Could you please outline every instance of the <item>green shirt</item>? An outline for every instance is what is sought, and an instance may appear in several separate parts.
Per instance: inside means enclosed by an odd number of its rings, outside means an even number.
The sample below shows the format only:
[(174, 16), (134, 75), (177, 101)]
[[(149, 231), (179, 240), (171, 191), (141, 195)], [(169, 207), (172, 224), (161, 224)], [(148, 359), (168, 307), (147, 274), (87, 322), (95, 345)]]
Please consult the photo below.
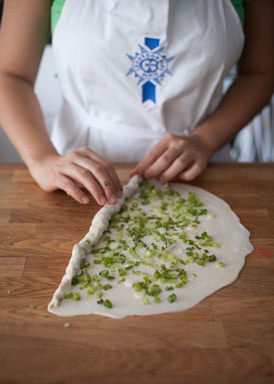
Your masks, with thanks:
[[(51, 28), (52, 34), (53, 34), (58, 21), (62, 11), (63, 5), (64, 7), (65, 0), (53, 0), (51, 10)], [(237, 13), (242, 24), (242, 27), (244, 24), (244, 3), (251, 1), (252, 0), (231, 0), (231, 1), (234, 6)]]

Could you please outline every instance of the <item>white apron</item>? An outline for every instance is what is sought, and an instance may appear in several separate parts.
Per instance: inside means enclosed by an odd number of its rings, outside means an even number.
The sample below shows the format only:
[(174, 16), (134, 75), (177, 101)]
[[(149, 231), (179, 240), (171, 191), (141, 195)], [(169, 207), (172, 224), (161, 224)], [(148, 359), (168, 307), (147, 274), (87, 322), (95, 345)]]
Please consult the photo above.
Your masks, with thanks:
[[(53, 44), (64, 101), (59, 115), (55, 122), (51, 138), (58, 152), (64, 154), (83, 146), (88, 146), (110, 162), (137, 162), (166, 132), (182, 136), (188, 134), (204, 119), (216, 109), (222, 97), (222, 86), (224, 78), (239, 58), (243, 48), (244, 37), (239, 18), (230, 0), (66, 0), (60, 19), (57, 24), (53, 38)], [(218, 160), (228, 161), (228, 151), (223, 148)]]

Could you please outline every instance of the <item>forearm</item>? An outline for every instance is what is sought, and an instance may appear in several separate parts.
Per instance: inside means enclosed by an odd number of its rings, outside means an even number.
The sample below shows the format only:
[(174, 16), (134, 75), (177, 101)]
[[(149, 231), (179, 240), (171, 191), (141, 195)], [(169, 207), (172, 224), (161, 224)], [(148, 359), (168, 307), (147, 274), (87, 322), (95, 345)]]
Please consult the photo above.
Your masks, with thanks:
[(222, 101), (214, 113), (197, 126), (195, 130), (191, 134), (192, 138), (196, 138), (204, 143), (212, 155), (220, 148), (231, 140), (256, 114), (260, 112), (263, 107), (268, 103), (273, 93), (274, 85), (273, 74), (257, 73), (246, 73), (238, 76), (224, 97)]
[(52, 154), (57, 154), (48, 136), (39, 103), (34, 93), (31, 85), (25, 80), (19, 77), (7, 74), (0, 74), (0, 124), (3, 129), (10, 140), (20, 154), (23, 160), (30, 169), (34, 164), (40, 161), (45, 157)]

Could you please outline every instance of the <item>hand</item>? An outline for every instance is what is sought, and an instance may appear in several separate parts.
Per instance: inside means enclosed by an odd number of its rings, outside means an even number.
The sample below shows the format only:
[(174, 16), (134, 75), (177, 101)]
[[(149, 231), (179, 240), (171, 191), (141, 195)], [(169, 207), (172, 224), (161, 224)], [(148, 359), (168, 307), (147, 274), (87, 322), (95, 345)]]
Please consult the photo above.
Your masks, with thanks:
[(117, 197), (121, 197), (122, 193), (122, 187), (118, 177), (112, 165), (106, 161), (88, 147), (84, 147), (63, 156), (56, 154), (52, 154), (38, 163), (29, 168), (33, 177), (43, 190), (50, 192), (59, 189), (63, 190), (74, 199), (80, 203), (85, 204), (89, 203), (89, 196), (80, 188), (84, 187), (95, 199), (99, 205), (103, 205), (108, 202), (112, 204), (117, 201)]
[(138, 174), (142, 177), (151, 178), (158, 178), (160, 181), (165, 182), (169, 181), (178, 175), (183, 180), (191, 180), (198, 176), (206, 167), (209, 159), (212, 153), (205, 145), (200, 137), (196, 134), (192, 134), (186, 137), (182, 137), (171, 134), (167, 134), (152, 148), (148, 152), (133, 171), (130, 175)]

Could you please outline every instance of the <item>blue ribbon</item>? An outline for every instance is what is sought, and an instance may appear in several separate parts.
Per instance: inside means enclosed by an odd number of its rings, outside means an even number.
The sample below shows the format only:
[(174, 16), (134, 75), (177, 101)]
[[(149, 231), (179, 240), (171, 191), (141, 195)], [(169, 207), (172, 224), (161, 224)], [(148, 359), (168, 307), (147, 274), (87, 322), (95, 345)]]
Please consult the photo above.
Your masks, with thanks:
[(152, 50), (157, 47), (159, 46), (160, 40), (161, 39), (149, 38), (146, 37), (145, 40), (145, 45), (151, 50)]
[(148, 100), (150, 100), (156, 104), (156, 89), (155, 85), (152, 82), (148, 81), (142, 85), (142, 89), (143, 103)]
[[(142, 89), (143, 103), (148, 100), (150, 100), (156, 104), (156, 87), (152, 82), (148, 81), (144, 84), (143, 83)], [(144, 42), (147, 47), (151, 50), (152, 50), (159, 46), (160, 40), (158, 39), (152, 38), (148, 38), (146, 37)]]

